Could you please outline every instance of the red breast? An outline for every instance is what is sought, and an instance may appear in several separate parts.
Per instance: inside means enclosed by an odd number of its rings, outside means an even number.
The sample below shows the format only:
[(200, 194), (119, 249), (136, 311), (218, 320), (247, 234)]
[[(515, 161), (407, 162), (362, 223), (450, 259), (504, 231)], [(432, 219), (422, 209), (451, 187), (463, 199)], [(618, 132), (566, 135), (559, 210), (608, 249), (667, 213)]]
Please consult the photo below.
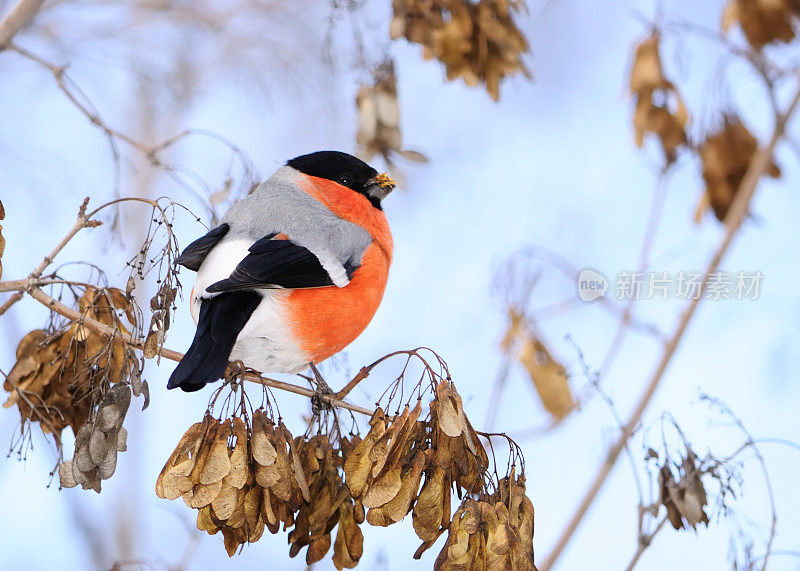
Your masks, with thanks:
[(337, 216), (360, 226), (369, 232), (373, 240), (364, 253), (361, 264), (348, 285), (342, 288), (334, 286), (320, 288), (292, 290), (286, 300), (287, 308), (291, 321), (290, 326), (302, 350), (316, 363), (328, 358), (346, 347), (366, 328), (380, 304), (385, 288), (392, 256), (393, 242), (388, 222), (383, 212), (373, 207), (366, 197), (352, 190), (327, 179), (305, 176), (300, 186), (313, 197), (323, 203)]

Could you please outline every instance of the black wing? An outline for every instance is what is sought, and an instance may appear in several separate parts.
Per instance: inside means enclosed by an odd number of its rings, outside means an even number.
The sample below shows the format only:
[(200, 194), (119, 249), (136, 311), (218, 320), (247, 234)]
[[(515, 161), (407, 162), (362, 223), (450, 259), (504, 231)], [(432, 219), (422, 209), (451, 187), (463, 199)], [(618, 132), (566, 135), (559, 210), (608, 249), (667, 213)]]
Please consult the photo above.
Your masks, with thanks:
[(211, 249), (226, 235), (229, 230), (229, 226), (226, 222), (209, 231), (207, 234), (196, 240), (186, 247), (179, 257), (176, 259), (176, 263), (180, 264), (189, 269), (196, 272)]
[(232, 349), (238, 335), (262, 300), (261, 295), (256, 292), (233, 292), (202, 300), (197, 329), (193, 342), (170, 377), (167, 388), (171, 389), (178, 387), (187, 392), (199, 390), (206, 384), (215, 381), (223, 376), (229, 360)]
[[(283, 288), (292, 289), (322, 287), (334, 285), (328, 273), (322, 266), (317, 257), (309, 250), (286, 239), (273, 239), (274, 234), (258, 240), (249, 249), (250, 253), (239, 263), (229, 278), (219, 281), (206, 288), (207, 292), (212, 293), (255, 288)], [(349, 279), (359, 266), (358, 265), (348, 261), (344, 266)]]

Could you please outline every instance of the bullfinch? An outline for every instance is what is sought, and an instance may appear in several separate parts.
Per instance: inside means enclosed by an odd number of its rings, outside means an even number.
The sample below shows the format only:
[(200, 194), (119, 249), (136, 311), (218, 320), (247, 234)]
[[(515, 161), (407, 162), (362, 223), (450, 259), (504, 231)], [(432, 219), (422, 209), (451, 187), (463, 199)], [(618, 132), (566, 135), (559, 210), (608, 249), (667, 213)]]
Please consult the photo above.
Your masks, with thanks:
[(395, 186), (393, 181), (354, 156), (338, 151), (322, 151), (293, 158), (245, 198), (234, 203), (217, 226), (188, 246), (175, 261), (198, 274), (191, 295), (190, 311), (197, 327), (193, 342), (169, 379), (168, 388), (196, 391), (222, 377), (229, 362), (240, 360), (244, 365), (264, 373), (294, 373), (327, 359), (351, 343), (368, 325), (382, 300), (394, 248), (391, 233), (381, 202)]

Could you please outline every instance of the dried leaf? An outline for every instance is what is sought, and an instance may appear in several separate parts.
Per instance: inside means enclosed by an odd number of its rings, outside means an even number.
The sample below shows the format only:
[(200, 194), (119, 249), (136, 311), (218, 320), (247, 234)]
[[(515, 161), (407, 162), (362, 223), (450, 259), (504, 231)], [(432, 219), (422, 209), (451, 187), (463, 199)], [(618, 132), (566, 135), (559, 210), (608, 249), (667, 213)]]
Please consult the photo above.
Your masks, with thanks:
[(747, 40), (754, 49), (762, 49), (765, 45), (775, 42), (789, 43), (795, 36), (792, 22), (793, 16), (797, 16), (797, 7), (788, 2), (780, 0), (731, 0), (723, 12), (722, 21), (722, 28), (726, 33), (735, 21), (740, 25)]
[(563, 419), (575, 406), (568, 387), (566, 369), (556, 361), (546, 347), (534, 336), (532, 335), (525, 340), (519, 359), (529, 373), (546, 410), (559, 420)]
[[(701, 145), (699, 152), (703, 168), (702, 175), (706, 185), (705, 198), (710, 204), (717, 219), (724, 221), (748, 169), (750, 163), (758, 148), (758, 142), (737, 117), (726, 116), (721, 129), (709, 135)], [(773, 163), (768, 167), (767, 174), (776, 178), (780, 176), (780, 169)]]

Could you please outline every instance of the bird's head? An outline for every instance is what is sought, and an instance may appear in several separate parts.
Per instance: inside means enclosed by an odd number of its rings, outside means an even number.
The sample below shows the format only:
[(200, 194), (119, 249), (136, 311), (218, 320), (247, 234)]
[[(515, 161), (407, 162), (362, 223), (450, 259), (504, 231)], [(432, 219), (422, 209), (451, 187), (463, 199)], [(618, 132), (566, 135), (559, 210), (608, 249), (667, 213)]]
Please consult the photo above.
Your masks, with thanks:
[(385, 173), (380, 174), (373, 168), (361, 160), (347, 153), (336, 151), (321, 151), (294, 158), (288, 161), (287, 165), (307, 175), (326, 179), (351, 189), (365, 196), (376, 209), (381, 210), (381, 202), (395, 187), (394, 181)]

